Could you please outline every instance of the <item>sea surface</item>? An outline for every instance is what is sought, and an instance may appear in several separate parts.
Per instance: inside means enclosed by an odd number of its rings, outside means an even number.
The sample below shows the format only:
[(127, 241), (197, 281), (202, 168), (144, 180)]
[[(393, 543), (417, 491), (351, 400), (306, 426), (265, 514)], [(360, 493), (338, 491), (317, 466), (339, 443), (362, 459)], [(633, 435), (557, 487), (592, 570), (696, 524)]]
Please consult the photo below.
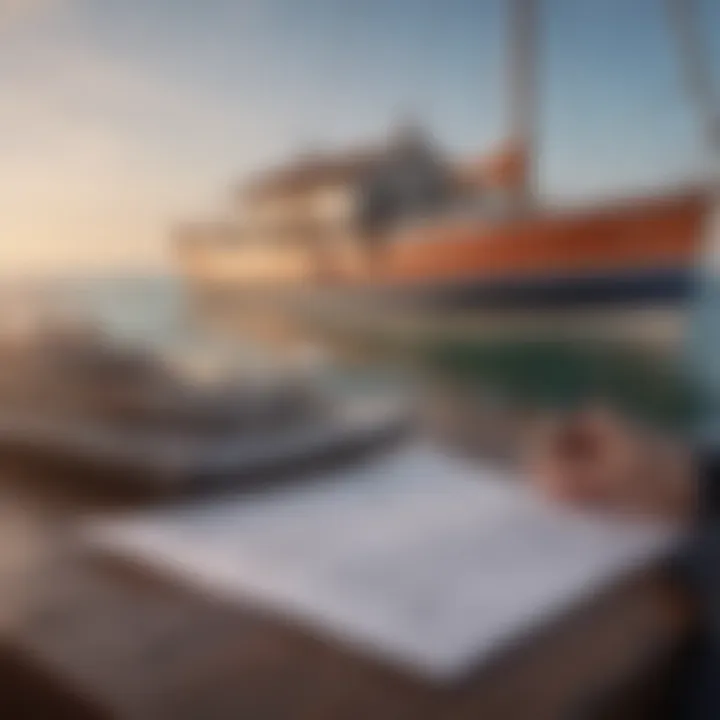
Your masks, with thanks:
[[(96, 325), (116, 339), (157, 350), (183, 353), (196, 350), (207, 337), (181, 279), (170, 275), (125, 276), (67, 277), (27, 281), (6, 281), (0, 284), (0, 321), (18, 312), (69, 318)], [(712, 437), (720, 437), (720, 364), (717, 360), (719, 354), (720, 285), (714, 272), (702, 284), (690, 310), (690, 331), (682, 353), (682, 376), (689, 375), (693, 385), (701, 388), (705, 401), (701, 410), (703, 416), (711, 419)], [(264, 358), (271, 351), (257, 345), (257, 338), (233, 337), (232, 350), (239, 358), (247, 355), (249, 365), (257, 361), (257, 357)], [(651, 394), (654, 405), (659, 395), (671, 395), (672, 386), (660, 391), (657, 387)]]
[(46, 279), (7, 281), (0, 283), (0, 318), (23, 314), (32, 318), (54, 320), (70, 320), (95, 324), (117, 339), (152, 345), (161, 345), (172, 342), (189, 331), (192, 317), (186, 293), (180, 280), (168, 275), (140, 275), (134, 276), (60, 277)]

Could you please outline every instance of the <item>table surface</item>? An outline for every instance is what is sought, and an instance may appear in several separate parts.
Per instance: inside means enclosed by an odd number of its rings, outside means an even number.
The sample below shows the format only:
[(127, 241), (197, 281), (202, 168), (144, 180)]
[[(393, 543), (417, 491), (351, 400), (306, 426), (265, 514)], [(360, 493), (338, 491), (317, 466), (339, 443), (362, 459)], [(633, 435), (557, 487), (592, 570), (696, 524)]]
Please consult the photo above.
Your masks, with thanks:
[(461, 681), (442, 685), (427, 683), (361, 657), (276, 618), (237, 604), (231, 606), (127, 565), (105, 561), (80, 551), (70, 539), (72, 526), (87, 508), (28, 486), (20, 476), (0, 485), (0, 577), (4, 583), (0, 602), (0, 661), (12, 701), (24, 717), (45, 717), (50, 706), (54, 717), (202, 720), (238, 718), (372, 718), (436, 720), (447, 718), (558, 718), (583, 712), (621, 687), (661, 670), (687, 632), (690, 614), (663, 571), (657, 568), (624, 582), (569, 617), (565, 618)]

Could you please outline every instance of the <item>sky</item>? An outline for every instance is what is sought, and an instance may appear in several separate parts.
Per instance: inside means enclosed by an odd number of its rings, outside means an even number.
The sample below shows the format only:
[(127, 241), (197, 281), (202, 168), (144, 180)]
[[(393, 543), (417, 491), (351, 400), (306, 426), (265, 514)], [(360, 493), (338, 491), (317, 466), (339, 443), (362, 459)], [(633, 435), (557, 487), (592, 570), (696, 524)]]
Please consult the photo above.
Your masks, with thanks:
[[(479, 155), (502, 139), (506, 114), (504, 102), (505, 0), (0, 0), (0, 275), (163, 271), (173, 268), (167, 230), (177, 220), (225, 213), (231, 182), (299, 151), (347, 146), (382, 139), (394, 125), (410, 117), (420, 120), (455, 157)], [(681, 182), (698, 174), (704, 158), (696, 118), (685, 96), (663, 0), (542, 0), (539, 76), (540, 185), (548, 200), (574, 201)], [(720, 76), (720, 2), (699, 0), (703, 28)]]

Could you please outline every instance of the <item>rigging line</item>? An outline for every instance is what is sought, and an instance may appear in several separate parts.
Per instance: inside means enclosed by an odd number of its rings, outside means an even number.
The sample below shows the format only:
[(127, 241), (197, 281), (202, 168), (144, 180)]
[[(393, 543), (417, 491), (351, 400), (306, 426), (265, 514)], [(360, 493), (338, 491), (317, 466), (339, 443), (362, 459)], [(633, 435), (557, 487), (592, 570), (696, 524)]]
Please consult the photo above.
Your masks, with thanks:
[(714, 81), (707, 46), (704, 42), (698, 18), (698, 8), (696, 0), (667, 0), (673, 33), (676, 37), (684, 77), (683, 82), (690, 98), (696, 107), (705, 138), (715, 162), (720, 162), (720, 104), (715, 96)]

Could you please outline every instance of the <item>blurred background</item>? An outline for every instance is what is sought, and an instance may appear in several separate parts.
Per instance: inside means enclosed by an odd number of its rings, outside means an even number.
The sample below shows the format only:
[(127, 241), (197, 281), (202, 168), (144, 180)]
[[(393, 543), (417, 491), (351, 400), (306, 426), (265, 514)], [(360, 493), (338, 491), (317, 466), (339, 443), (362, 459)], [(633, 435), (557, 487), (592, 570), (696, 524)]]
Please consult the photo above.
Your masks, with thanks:
[[(659, 1), (511, 3), (433, 2), (213, 2), (201, 8), (189, 3), (14, 2), (3, 4), (4, 56), (11, 100), (3, 107), (4, 168), (2, 270), (9, 293), (23, 289), (21, 303), (42, 286), (73, 312), (149, 339), (161, 324), (201, 321), (241, 328), (246, 341), (314, 344), (333, 351), (383, 349), (467, 374), (470, 366), (496, 365), (494, 353), (510, 351), (526, 384), (555, 385), (550, 377), (531, 378), (534, 352), (560, 354), (575, 370), (569, 387), (548, 390), (553, 397), (619, 391), (603, 384), (637, 385), (636, 379), (602, 378), (579, 357), (594, 342), (632, 356), (673, 351), (683, 334), (685, 300), (699, 253), (707, 187), (712, 168), (704, 125), (716, 86), (713, 70), (718, 65), (717, 8), (709, 1), (681, 10)], [(646, 358), (622, 358), (614, 375), (633, 374)]]

